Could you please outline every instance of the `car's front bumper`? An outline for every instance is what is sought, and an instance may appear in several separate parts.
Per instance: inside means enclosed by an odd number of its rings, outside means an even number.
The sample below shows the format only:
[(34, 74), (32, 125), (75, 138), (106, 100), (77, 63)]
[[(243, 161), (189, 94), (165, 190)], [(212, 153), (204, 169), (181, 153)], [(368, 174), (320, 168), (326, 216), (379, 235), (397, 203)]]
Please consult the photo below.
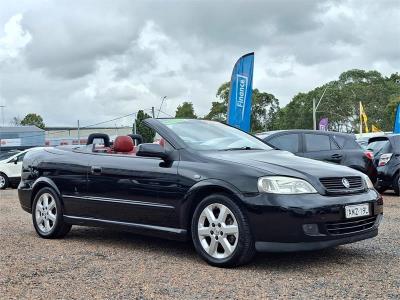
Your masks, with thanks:
[[(258, 251), (270, 251), (274, 252), (314, 250), (350, 243), (376, 236), (378, 232), (378, 227), (382, 219), (383, 211), (383, 199), (374, 189), (364, 193), (339, 196), (325, 196), (318, 194), (296, 195), (282, 195), (262, 194), (242, 199), (247, 209), (248, 218)], [(370, 216), (352, 219), (345, 219), (345, 205), (369, 203)]]
[(333, 247), (340, 245), (351, 243), (375, 237), (378, 233), (378, 229), (376, 228), (373, 230), (368, 230), (367, 232), (354, 235), (346, 237), (329, 240), (310, 242), (283, 243), (275, 242), (256, 242), (255, 245), (256, 250), (260, 252), (287, 252), (306, 251), (310, 251)]

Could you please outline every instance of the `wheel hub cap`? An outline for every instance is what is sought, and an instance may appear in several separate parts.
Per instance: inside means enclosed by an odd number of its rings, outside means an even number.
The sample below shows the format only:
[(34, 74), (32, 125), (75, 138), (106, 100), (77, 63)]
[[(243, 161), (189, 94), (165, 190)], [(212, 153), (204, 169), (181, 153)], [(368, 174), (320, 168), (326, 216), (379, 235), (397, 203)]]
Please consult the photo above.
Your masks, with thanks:
[(198, 237), (203, 248), (210, 256), (219, 259), (223, 259), (229, 257), (233, 253), (237, 246), (239, 234), (238, 224), (234, 215), (225, 205), (218, 203), (214, 203), (205, 208), (200, 215), (198, 223)]

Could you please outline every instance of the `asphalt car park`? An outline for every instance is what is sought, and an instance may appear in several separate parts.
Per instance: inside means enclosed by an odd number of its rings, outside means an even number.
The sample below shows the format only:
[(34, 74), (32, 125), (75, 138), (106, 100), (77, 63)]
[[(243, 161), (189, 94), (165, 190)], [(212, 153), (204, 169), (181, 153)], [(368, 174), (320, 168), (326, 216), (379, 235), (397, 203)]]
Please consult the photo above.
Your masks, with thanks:
[(379, 229), (379, 235), (375, 238), (326, 250), (281, 254), (259, 254), (247, 265), (232, 269), (223, 269), (210, 266), (197, 256), (190, 242), (177, 242), (104, 229), (74, 226), (66, 239), (54, 240), (39, 239), (32, 226), (31, 216), (21, 210), (16, 190), (0, 190), (0, 298), (5, 299), (29, 298), (33, 299), (49, 297), (71, 299), (104, 298), (159, 299), (260, 298), (297, 298), (301, 299), (332, 298), (365, 298), (396, 299), (400, 298), (400, 199), (388, 191), (384, 196), (384, 220)]

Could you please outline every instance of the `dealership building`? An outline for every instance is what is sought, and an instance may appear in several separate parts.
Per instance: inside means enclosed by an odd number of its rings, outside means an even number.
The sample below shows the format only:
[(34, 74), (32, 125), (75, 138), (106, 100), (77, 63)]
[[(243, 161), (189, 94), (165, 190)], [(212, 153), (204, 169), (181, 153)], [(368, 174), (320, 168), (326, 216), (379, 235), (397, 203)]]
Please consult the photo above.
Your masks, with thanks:
[(87, 127), (83, 128), (71, 127), (46, 127), (45, 132), (46, 137), (45, 140), (45, 146), (71, 145), (86, 144), (87, 139), (90, 134), (95, 133), (102, 133), (106, 134), (110, 136), (110, 140), (113, 141), (116, 136), (123, 135), (132, 134), (132, 127), (128, 126), (121, 127)]
[(39, 146), (45, 146), (45, 131), (35, 126), (16, 126), (14, 127), (0, 127), (0, 147), (10, 149), (21, 149)]

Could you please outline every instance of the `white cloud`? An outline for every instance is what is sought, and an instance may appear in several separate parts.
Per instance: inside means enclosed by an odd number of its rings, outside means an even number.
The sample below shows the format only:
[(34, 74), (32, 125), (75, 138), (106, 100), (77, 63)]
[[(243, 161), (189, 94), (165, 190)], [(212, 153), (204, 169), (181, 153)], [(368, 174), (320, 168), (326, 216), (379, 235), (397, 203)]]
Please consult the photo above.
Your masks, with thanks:
[(4, 102), (6, 119), (32, 112), (40, 113), (48, 125), (73, 125), (79, 118), (83, 125), (98, 122), (153, 106), (159, 108), (161, 97), (168, 96), (163, 108), (168, 114), (173, 114), (177, 106), (184, 101), (193, 101), (197, 115), (206, 115), (220, 84), (229, 80), (235, 60), (245, 53), (255, 51), (254, 87), (275, 95), (284, 106), (297, 92), (304, 92), (339, 76), (341, 72), (355, 68), (376, 69), (386, 75), (399, 71), (400, 59), (400, 5), (398, 1), (357, 0), (353, 1), (291, 1), (287, 0), (253, 1), (251, 6), (235, 0), (228, 5), (222, 1), (163, 1), (159, 0), (137, 1), (124, 0), (108, 1), (85, 0), (73, 2), (67, 0), (23, 1), (2, 0), (0, 4), (0, 40), (0, 103)]
[(18, 56), (19, 52), (30, 42), (32, 38), (29, 32), (24, 31), (21, 25), (21, 21), (23, 16), (20, 13), (11, 17), (4, 26), (4, 35), (0, 37), (0, 62), (10, 58), (14, 58)]

